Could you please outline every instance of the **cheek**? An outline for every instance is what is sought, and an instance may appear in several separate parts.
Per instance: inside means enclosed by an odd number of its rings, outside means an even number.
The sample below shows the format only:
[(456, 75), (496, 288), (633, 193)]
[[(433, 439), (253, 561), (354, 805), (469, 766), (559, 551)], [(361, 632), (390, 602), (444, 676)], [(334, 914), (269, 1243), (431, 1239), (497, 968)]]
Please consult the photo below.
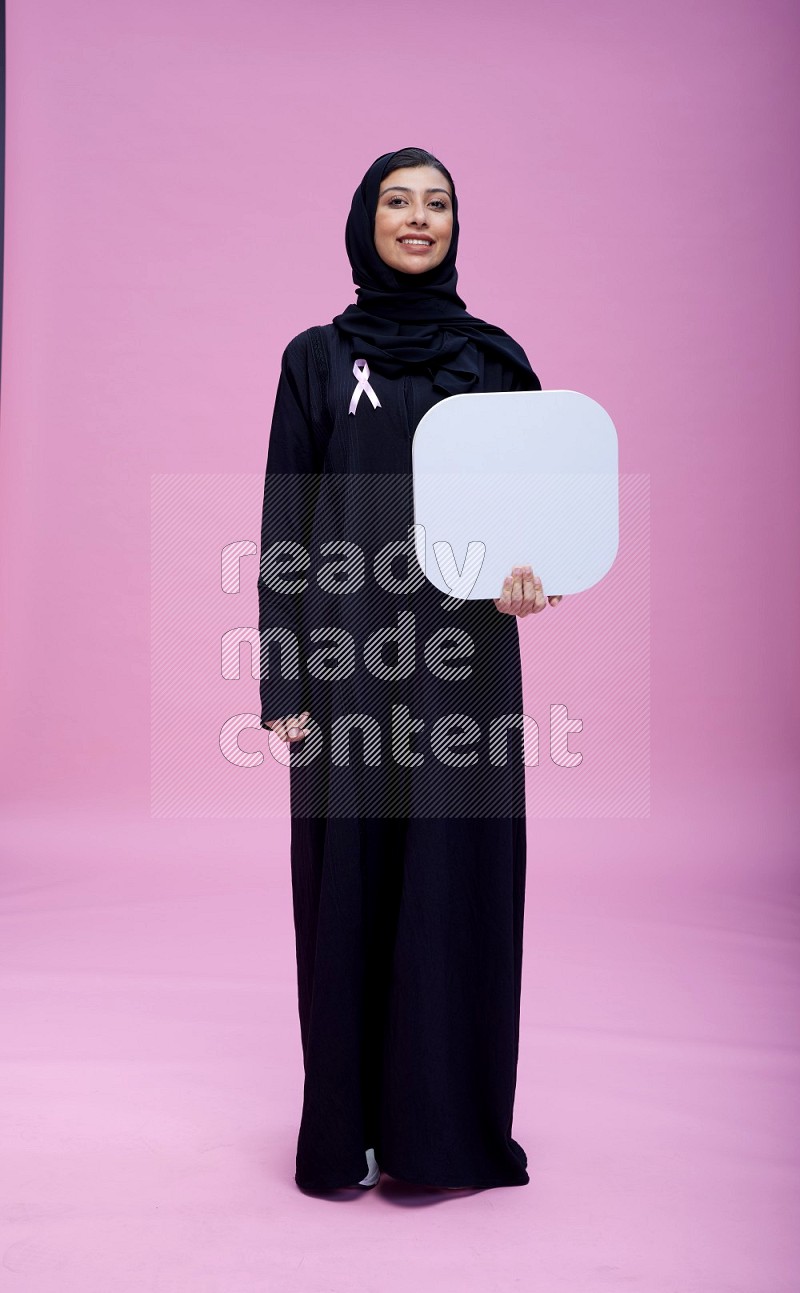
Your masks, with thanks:
[(376, 245), (382, 245), (386, 246), (389, 242), (393, 240), (393, 235), (392, 230), (382, 221), (376, 222), (375, 231), (375, 239)]

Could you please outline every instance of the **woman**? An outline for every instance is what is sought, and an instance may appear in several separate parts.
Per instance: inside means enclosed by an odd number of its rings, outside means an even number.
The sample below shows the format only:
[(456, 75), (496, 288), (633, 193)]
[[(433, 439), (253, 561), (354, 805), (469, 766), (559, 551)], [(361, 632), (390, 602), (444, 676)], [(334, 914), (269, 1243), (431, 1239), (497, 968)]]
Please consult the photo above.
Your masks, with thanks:
[[(526, 1184), (527, 1156), (511, 1132), (517, 1065), (526, 855), (521, 672), (516, 617), (541, 611), (548, 603), (530, 567), (514, 567), (495, 602), (444, 598), (410, 557), (412, 439), (420, 417), (440, 399), (462, 392), (542, 389), (521, 347), (501, 329), (469, 314), (456, 291), (459, 225), (456, 187), (443, 163), (419, 148), (379, 156), (356, 189), (346, 227), (346, 246), (359, 299), (329, 324), (294, 336), (283, 353), (267, 459), (259, 584), (262, 723), (291, 746), (291, 856), (300, 1022), (306, 1080), (294, 1178), (304, 1190), (374, 1185), (383, 1170), (402, 1180), (451, 1189)], [(504, 744), (506, 759), (486, 736), (497, 717), (521, 723)], [(454, 712), (470, 750), (448, 744)]]

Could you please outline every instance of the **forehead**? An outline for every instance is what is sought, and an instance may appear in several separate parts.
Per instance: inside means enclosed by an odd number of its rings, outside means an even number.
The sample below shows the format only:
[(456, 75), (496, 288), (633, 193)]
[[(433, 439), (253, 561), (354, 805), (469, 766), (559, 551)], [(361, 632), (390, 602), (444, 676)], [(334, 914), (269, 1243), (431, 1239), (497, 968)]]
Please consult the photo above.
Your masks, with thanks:
[(380, 184), (379, 194), (398, 188), (402, 188), (423, 194), (431, 192), (439, 192), (452, 196), (447, 178), (436, 168), (430, 166), (418, 167), (398, 168), (386, 175)]

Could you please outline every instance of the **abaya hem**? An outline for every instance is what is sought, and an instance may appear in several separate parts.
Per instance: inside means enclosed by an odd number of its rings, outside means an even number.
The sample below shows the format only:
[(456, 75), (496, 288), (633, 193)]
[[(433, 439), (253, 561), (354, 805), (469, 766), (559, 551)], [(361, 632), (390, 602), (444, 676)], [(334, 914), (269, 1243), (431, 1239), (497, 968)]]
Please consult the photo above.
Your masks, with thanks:
[[(465, 1184), (461, 1181), (449, 1180), (426, 1180), (417, 1175), (405, 1176), (385, 1165), (375, 1157), (382, 1174), (405, 1184), (427, 1188), (477, 1190), (522, 1186), (530, 1183), (529, 1175), (524, 1169), (519, 1179), (493, 1178)], [(312, 1192), (326, 1192), (338, 1189), (352, 1189), (355, 1183), (351, 1180), (347, 1181), (338, 1180), (334, 1183), (321, 1185), (308, 1183), (295, 1178), (298, 1188)]]

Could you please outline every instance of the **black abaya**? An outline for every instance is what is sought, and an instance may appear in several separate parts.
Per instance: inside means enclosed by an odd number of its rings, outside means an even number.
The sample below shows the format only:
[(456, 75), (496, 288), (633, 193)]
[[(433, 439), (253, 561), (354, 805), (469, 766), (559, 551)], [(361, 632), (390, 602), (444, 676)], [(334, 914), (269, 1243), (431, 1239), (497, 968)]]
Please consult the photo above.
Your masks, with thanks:
[[(297, 1185), (318, 1190), (351, 1185), (363, 1177), (368, 1146), (386, 1173), (422, 1185), (487, 1187), (528, 1183), (527, 1156), (511, 1133), (517, 1071), (526, 861), (521, 671), (516, 617), (499, 613), (492, 601), (454, 602), (437, 589), (400, 557), (382, 572), (390, 591), (373, 575), (373, 558), (389, 541), (407, 541), (412, 520), (411, 447), (418, 420), (442, 396), (425, 370), (390, 379), (372, 370), (369, 380), (380, 407), (362, 391), (354, 413), (348, 412), (357, 383), (348, 341), (330, 324), (319, 329), (330, 374), (324, 385), (314, 360), (310, 331), (293, 338), (284, 352), (269, 444), (262, 524), (262, 561), (278, 542), (292, 540), (309, 550), (311, 566), (299, 555), (286, 579), (308, 579), (308, 587), (291, 595), (275, 591), (278, 564), (260, 568), (259, 628), (281, 628), (298, 640), (297, 676), (281, 676), (277, 647), (262, 648), (261, 717), (268, 720), (309, 709), (315, 731), (291, 748), (291, 868), (296, 940), (298, 1000), (306, 1083), (295, 1165)], [(364, 666), (363, 648), (371, 633), (398, 624), (402, 611), (415, 628), (414, 666), (402, 677), (375, 678), (399, 662), (400, 652), (387, 645), (377, 669)], [(352, 555), (352, 548), (321, 549), (321, 544), (355, 544), (366, 557), (363, 588), (345, 593), (332, 575), (321, 590), (317, 574), (323, 566)], [(479, 349), (480, 391), (539, 389), (539, 385)], [(460, 632), (449, 671), (432, 666), (424, 644), (445, 630)], [(433, 724), (450, 713), (466, 718), (459, 746), (435, 745)], [(333, 679), (316, 676), (348, 655), (330, 629), (352, 635), (355, 665)], [(345, 714), (360, 714), (365, 725), (334, 746), (332, 723)], [(391, 744), (392, 721), (400, 713), (419, 725), (399, 746)]]

